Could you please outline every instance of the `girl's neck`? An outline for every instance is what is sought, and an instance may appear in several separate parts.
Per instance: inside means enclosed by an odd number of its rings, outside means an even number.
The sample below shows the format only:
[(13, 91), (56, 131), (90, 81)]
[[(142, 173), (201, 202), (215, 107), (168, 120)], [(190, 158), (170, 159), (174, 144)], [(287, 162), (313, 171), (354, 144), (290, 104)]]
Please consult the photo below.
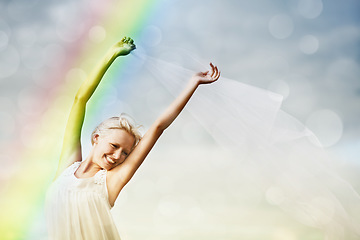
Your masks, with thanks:
[(89, 156), (82, 162), (80, 166), (76, 172), (76, 176), (81, 177), (90, 177), (94, 176), (97, 172), (101, 170), (102, 168), (93, 162), (91, 157)]

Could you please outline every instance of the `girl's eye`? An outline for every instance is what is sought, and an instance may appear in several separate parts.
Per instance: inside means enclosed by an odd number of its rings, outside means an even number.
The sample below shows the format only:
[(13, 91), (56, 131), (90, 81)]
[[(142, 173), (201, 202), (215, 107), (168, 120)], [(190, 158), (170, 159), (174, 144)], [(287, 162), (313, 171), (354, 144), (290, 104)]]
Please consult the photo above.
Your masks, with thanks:
[(114, 148), (117, 148), (117, 146), (113, 144), (110, 145)]
[(126, 157), (128, 156), (128, 153), (124, 152), (121, 153)]

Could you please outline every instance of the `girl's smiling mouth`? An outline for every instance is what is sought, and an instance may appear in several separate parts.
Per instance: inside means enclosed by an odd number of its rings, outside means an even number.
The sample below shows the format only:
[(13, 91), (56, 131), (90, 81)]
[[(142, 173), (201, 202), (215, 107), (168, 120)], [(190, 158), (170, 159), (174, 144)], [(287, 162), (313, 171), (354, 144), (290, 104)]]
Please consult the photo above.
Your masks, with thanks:
[(105, 156), (106, 161), (110, 164), (114, 164), (115, 162), (115, 161), (111, 159), (111, 158), (106, 155)]

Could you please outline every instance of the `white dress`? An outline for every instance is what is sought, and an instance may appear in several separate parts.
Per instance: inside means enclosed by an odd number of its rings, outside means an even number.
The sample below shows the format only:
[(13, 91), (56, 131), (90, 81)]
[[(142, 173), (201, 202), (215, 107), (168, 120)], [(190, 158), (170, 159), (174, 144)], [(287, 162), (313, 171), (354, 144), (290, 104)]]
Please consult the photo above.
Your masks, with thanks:
[(71, 240), (92, 240), (107, 239), (115, 240), (120, 239), (118, 232), (110, 212), (111, 207), (109, 203), (106, 182), (106, 170), (101, 170), (92, 177), (88, 178), (78, 179), (74, 174), (77, 169), (80, 165), (80, 162), (75, 162), (64, 171), (52, 184), (47, 192), (45, 209), (46, 213), (49, 235), (49, 239), (53, 240), (57, 239), (62, 240), (66, 239)]

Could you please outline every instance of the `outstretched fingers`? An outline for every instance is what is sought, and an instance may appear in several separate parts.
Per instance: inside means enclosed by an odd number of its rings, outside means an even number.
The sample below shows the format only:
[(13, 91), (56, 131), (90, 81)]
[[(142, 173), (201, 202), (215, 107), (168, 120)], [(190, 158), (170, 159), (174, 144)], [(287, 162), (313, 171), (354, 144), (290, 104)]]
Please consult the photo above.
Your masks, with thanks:
[(128, 43), (133, 44), (134, 42), (132, 38), (128, 37), (123, 37), (121, 41), (125, 43)]
[(217, 73), (214, 78), (216, 80), (218, 80), (220, 76), (220, 70), (219, 72), (216, 66)]
[(135, 43), (134, 45), (134, 40), (132, 38), (128, 37), (123, 37), (121, 41), (121, 42), (126, 44), (130, 46), (129, 47), (132, 49), (135, 49), (136, 47)]
[(212, 69), (211, 76), (212, 79), (215, 74), (216, 72), (216, 67), (210, 62), (210, 65)]
[(211, 79), (216, 80), (220, 77), (220, 72), (217, 67), (218, 66), (216, 66), (211, 63), (210, 62), (211, 69), (212, 67)]

